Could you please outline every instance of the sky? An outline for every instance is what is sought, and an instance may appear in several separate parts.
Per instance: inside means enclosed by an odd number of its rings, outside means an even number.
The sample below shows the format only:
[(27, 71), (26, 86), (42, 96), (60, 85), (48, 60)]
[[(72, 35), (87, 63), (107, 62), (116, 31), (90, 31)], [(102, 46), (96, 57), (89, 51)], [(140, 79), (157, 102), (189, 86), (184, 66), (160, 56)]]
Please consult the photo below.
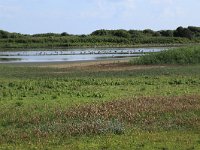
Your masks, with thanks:
[(27, 34), (46, 33), (50, 32), (59, 33), (66, 32), (70, 34), (89, 34), (94, 31), (100, 29), (127, 29), (125, 30), (134, 29), (140, 30), (147, 29), (159, 30), (166, 29), (175, 29), (179, 26), (187, 27), (188, 26), (200, 26), (200, 0), (0, 0), (0, 30), (5, 30), (11, 32), (15, 32)]

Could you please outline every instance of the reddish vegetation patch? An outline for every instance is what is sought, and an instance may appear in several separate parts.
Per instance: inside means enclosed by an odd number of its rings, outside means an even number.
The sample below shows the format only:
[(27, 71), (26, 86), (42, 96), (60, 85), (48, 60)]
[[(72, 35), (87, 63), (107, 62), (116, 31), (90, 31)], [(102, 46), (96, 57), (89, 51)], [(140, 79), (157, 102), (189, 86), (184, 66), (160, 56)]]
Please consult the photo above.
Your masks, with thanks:
[(43, 138), (48, 138), (54, 136), (61, 137), (90, 134), (113, 133), (118, 134), (122, 134), (126, 128), (134, 128), (151, 131), (154, 130), (184, 129), (185, 130), (200, 131), (200, 95), (191, 95), (189, 96), (165, 97), (142, 97), (131, 99), (114, 101), (95, 104), (79, 105), (64, 109), (58, 106), (53, 107), (45, 107), (45, 113), (33, 114), (35, 107), (27, 110), (21, 111), (18, 108), (14, 109), (12, 108), (7, 115), (7, 117), (3, 115), (1, 116), (4, 120), (4, 125), (13, 126), (13, 130), (5, 130), (5, 132), (0, 133), (0, 141), (15, 140), (19, 139), (24, 140), (31, 140), (33, 136), (38, 139)]
[(197, 96), (191, 96), (169, 97), (142, 97), (131, 100), (123, 100), (108, 102), (101, 104), (92, 104), (80, 106), (77, 106), (69, 109), (63, 114), (68, 118), (80, 118), (84, 120), (92, 119), (97, 118), (101, 118), (107, 120), (114, 118), (116, 118), (122, 121), (134, 122), (135, 119), (145, 113), (150, 114), (157, 114), (169, 112), (171, 113), (174, 112), (192, 110), (196, 110), (200, 109), (200, 96), (196, 95)]
[[(67, 128), (68, 134), (74, 135), (75, 134), (81, 135), (82, 134), (89, 134), (93, 133), (97, 134), (105, 131), (121, 133), (123, 131), (123, 127), (135, 126), (141, 129), (150, 130), (156, 130), (163, 129), (165, 130), (170, 129), (177, 128), (199, 129), (200, 123), (200, 116), (193, 116), (192, 114), (184, 116), (187, 112), (191, 113), (194, 111), (200, 111), (200, 95), (192, 95), (190, 96), (168, 97), (141, 97), (133, 99), (127, 100), (122, 100), (107, 102), (100, 104), (91, 104), (71, 107), (66, 110), (62, 110), (58, 109), (54, 112), (57, 118), (64, 118), (67, 120), (71, 120), (72, 122), (66, 126)], [(166, 118), (162, 116), (167, 114), (172, 117)]]

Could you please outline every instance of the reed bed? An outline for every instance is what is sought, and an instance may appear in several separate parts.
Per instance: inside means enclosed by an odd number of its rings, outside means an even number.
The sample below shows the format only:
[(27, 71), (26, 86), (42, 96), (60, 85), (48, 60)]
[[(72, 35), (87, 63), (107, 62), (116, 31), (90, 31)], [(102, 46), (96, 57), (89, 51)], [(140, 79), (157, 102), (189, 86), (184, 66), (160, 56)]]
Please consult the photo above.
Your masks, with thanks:
[(182, 64), (180, 65), (187, 64), (199, 64), (200, 62), (200, 47), (198, 46), (194, 46), (196, 47), (191, 47), (177, 48), (163, 51), (146, 55), (143, 56), (137, 59), (133, 59), (131, 62), (133, 64), (140, 64), (144, 65), (157, 64)]

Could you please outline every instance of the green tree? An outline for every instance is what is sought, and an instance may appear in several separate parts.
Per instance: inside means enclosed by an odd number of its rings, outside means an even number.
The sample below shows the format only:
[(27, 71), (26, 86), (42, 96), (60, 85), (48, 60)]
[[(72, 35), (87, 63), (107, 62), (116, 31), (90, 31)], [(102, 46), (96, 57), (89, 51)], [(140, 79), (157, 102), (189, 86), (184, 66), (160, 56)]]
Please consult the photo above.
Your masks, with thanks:
[(6, 31), (0, 30), (0, 38), (9, 38), (10, 34), (10, 33)]
[(97, 30), (91, 33), (91, 35), (99, 36), (103, 36), (108, 35), (108, 31), (103, 29), (99, 30)]
[(193, 31), (194, 36), (196, 37), (200, 37), (200, 27), (189, 26), (188, 28), (192, 33)]
[(144, 35), (142, 31), (134, 30), (130, 30), (128, 31), (132, 38), (140, 38), (144, 36)]
[(150, 29), (147, 29), (143, 30), (143, 33), (148, 36), (152, 36), (156, 33), (152, 30)]
[(70, 35), (66, 32), (64, 32), (60, 34), (62, 35), (60, 36), (66, 36)]
[(161, 35), (162, 36), (169, 37), (173, 37), (173, 35), (174, 31), (172, 30), (162, 30), (160, 31), (159, 31)]
[(112, 33), (113, 36), (121, 37), (126, 38), (130, 38), (131, 36), (128, 31), (124, 30), (113, 30)]
[(153, 36), (157, 37), (161, 36), (160, 32), (154, 32)]
[(191, 32), (188, 28), (178, 27), (174, 33), (174, 36), (177, 37), (184, 37), (190, 39), (192, 39), (194, 37), (194, 33), (193, 35), (192, 30)]

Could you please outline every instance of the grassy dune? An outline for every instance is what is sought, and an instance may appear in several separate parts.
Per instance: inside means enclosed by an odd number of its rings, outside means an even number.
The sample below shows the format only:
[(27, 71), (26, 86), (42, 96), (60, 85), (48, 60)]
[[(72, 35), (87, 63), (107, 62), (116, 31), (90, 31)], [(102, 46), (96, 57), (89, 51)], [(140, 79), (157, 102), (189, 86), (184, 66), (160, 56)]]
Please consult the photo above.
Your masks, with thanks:
[(199, 93), (200, 85), (200, 65), (169, 65), (139, 66), (131, 65), (127, 62), (104, 63), (98, 62), (99, 63), (77, 64), (30, 64), (0, 65), (0, 149), (101, 149), (200, 149), (200, 97)]

